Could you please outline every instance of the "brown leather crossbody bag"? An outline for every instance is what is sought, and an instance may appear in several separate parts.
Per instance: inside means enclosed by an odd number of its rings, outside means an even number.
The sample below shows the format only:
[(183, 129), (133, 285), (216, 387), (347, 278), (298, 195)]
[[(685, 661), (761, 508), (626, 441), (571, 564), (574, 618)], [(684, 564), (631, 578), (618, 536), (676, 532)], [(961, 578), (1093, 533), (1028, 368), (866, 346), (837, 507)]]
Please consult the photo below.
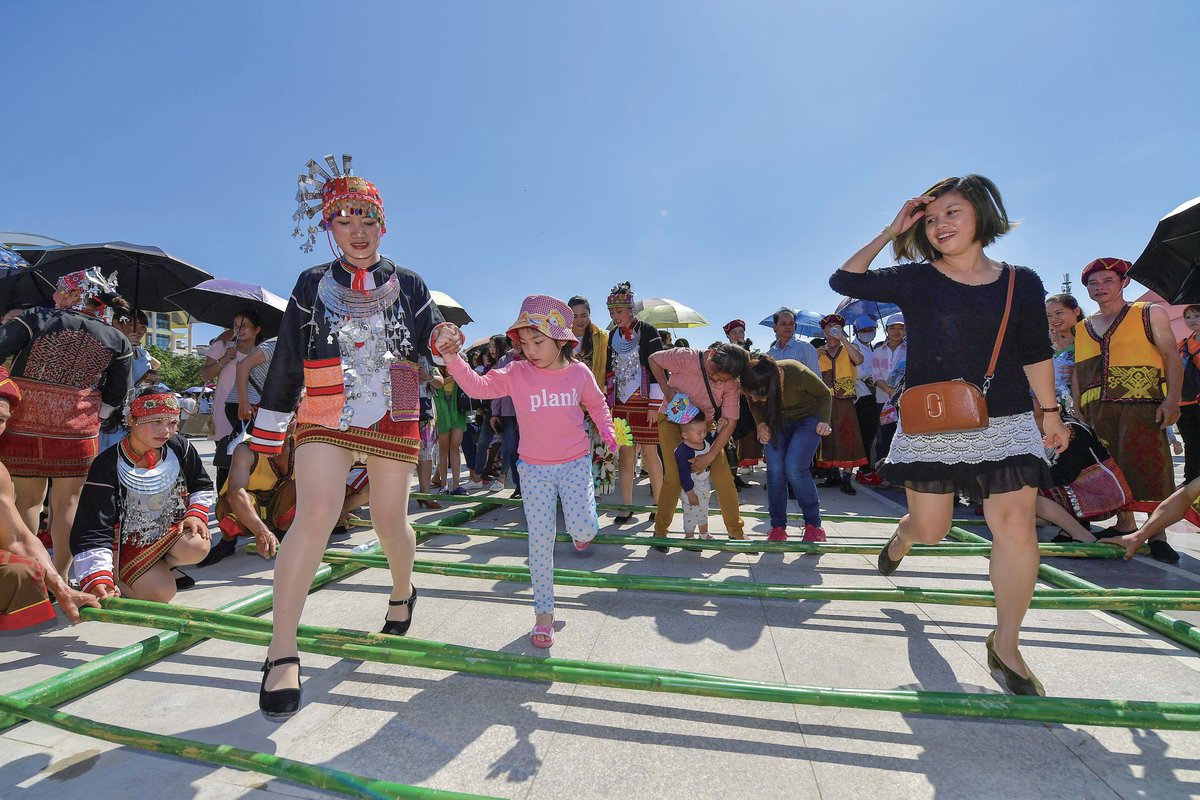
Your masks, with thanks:
[(1015, 282), (1015, 269), (1006, 264), (1009, 274), (1006, 305), (982, 388), (964, 379), (957, 379), (913, 386), (903, 391), (897, 404), (901, 427), (906, 434), (917, 435), (963, 432), (986, 428), (989, 423), (986, 396), (992, 380), (1011, 311)]

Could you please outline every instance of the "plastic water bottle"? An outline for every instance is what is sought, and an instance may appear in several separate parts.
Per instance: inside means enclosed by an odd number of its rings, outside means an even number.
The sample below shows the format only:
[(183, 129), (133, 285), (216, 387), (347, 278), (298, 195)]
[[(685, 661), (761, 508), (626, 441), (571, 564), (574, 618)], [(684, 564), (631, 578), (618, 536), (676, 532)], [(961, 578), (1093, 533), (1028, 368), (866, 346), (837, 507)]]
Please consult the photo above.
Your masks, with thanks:
[(370, 550), (380, 543), (378, 539), (374, 539), (362, 544), (354, 546), (351, 551), (353, 553), (363, 553)]

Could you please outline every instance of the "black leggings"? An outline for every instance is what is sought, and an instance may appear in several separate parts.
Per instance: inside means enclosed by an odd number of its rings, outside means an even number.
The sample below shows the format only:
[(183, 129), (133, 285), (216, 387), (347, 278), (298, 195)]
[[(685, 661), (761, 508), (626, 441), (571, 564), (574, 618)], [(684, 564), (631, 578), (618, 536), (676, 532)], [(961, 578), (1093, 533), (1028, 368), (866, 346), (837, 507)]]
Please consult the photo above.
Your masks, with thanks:
[(855, 403), (855, 409), (864, 449), (868, 462), (860, 471), (868, 473), (875, 471), (876, 459), (871, 458), (871, 452), (875, 443), (877, 432), (879, 428), (880, 410), (873, 393), (857, 399)]
[(1181, 406), (1177, 425), (1184, 447), (1184, 482), (1188, 483), (1200, 475), (1200, 404), (1192, 403)]

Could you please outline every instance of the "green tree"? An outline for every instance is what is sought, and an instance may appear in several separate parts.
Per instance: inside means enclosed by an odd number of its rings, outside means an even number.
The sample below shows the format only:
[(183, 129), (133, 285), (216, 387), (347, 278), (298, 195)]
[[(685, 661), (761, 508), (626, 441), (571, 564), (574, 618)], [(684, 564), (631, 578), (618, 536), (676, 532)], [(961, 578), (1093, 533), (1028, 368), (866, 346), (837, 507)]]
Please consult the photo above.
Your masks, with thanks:
[(147, 349), (150, 354), (160, 362), (159, 372), (161, 381), (177, 392), (182, 392), (191, 387), (202, 383), (201, 372), (204, 362), (204, 358), (193, 354), (181, 355), (174, 355), (164, 349), (151, 345)]

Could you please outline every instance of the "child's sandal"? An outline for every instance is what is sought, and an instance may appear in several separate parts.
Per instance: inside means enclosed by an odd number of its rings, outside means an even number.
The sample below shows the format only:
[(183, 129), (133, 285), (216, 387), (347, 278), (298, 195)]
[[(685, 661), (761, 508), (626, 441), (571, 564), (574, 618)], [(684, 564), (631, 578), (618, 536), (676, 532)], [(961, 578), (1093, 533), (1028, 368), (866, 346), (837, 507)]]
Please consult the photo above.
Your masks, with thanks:
[(548, 625), (535, 625), (530, 634), (530, 641), (536, 647), (547, 649), (553, 645), (554, 641), (554, 633), (553, 624)]

